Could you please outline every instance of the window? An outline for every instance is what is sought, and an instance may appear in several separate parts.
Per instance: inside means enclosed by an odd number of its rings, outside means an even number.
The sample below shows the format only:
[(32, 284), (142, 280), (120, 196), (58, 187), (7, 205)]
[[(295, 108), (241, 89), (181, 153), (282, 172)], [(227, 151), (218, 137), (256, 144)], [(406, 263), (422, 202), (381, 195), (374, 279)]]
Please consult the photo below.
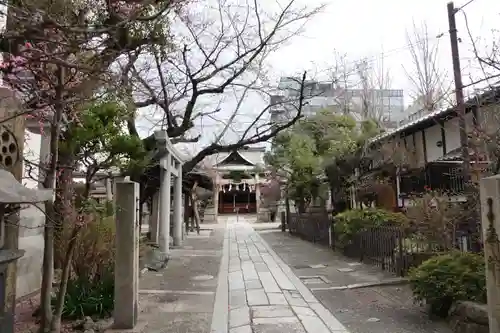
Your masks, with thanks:
[(384, 92), (384, 96), (387, 97), (403, 97), (403, 90), (385, 90)]
[(394, 97), (389, 99), (390, 103), (390, 105), (397, 106), (404, 106), (404, 103), (403, 98), (394, 98)]

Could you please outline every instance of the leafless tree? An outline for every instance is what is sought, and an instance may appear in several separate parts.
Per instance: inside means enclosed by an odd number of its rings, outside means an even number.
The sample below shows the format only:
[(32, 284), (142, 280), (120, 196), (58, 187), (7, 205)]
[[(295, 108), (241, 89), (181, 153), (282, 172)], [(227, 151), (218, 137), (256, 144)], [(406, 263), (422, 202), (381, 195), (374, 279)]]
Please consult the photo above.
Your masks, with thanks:
[(439, 67), (438, 61), (439, 47), (439, 37), (443, 36), (439, 34), (437, 40), (430, 35), (427, 24), (423, 21), (419, 26), (413, 21), (413, 27), (411, 32), (407, 31), (406, 36), (408, 44), (408, 48), (412, 61), (412, 68), (408, 69), (403, 67), (413, 87), (412, 96), (415, 101), (421, 105), (423, 110), (430, 112), (442, 108), (450, 94), (451, 84), (447, 79), (447, 72)]
[[(271, 95), (270, 85), (265, 75), (264, 64), (267, 56), (300, 32), (304, 24), (323, 7), (307, 8), (299, 7), (295, 0), (290, 0), (277, 11), (271, 11), (256, 0), (249, 2), (246, 8), (235, 6), (228, 0), (218, 0), (213, 8), (209, 5), (203, 17), (192, 11), (175, 17), (172, 21), (179, 27), (177, 34), (173, 39), (183, 41), (176, 47), (167, 46), (152, 48), (133, 65), (129, 83), (133, 86), (135, 107), (155, 106), (163, 111), (165, 119), (165, 127), (170, 138), (178, 141), (197, 142), (201, 135), (193, 135), (196, 121), (202, 117), (222, 122), (221, 131), (216, 133), (212, 142), (198, 151), (194, 157), (183, 166), (187, 172), (208, 156), (215, 153), (234, 150), (246, 145), (262, 142), (274, 137), (280, 131), (289, 127), (301, 117), (301, 110), (306, 101), (304, 92), (305, 74), (297, 79), (297, 95), (278, 103), (293, 105), (297, 111), (292, 119), (283, 124), (276, 125), (266, 120), (268, 112), (273, 105), (269, 103), (260, 110), (254, 113), (255, 117), (242, 128), (237, 130), (239, 136), (230, 142), (223, 142), (226, 135), (239, 121), (242, 104), (256, 102), (247, 97), (251, 94)], [(221, 110), (229, 104), (220, 103), (229, 94), (237, 95), (236, 102), (227, 109)], [(208, 134), (206, 130), (202, 129), (204, 135)], [(213, 107), (206, 107), (206, 102)]]
[(347, 115), (351, 114), (351, 112), (356, 111), (356, 109), (353, 103), (353, 95), (350, 93), (352, 89), (359, 85), (359, 79), (357, 73), (357, 62), (350, 62), (348, 56), (346, 53), (335, 52), (334, 57), (334, 66), (329, 71), (329, 80), (333, 83), (334, 95), (333, 97), (337, 99), (340, 105), (341, 112)]
[(488, 40), (487, 44), (491, 44), (491, 46), (481, 48), (480, 45), (481, 41), (485, 37), (475, 37), (470, 29), (468, 17), (465, 10), (459, 11), (463, 14), (467, 36), (472, 47), (472, 51), (479, 67), (478, 69), (481, 73), (481, 77), (471, 77), (469, 83), (464, 84), (464, 88), (481, 84), (483, 87), (486, 82), (487, 88), (492, 88), (497, 87), (500, 83), (500, 35), (498, 30), (492, 30), (492, 40)]
[[(464, 88), (473, 87), (476, 94), (473, 99), (481, 108), (480, 116), (477, 123), (469, 133), (469, 146), (474, 155), (472, 161), (476, 162), (487, 159), (489, 163), (488, 173), (495, 175), (500, 173), (500, 131), (497, 126), (500, 122), (500, 108), (498, 105), (498, 100), (500, 79), (500, 36), (497, 30), (493, 31), (492, 36), (493, 42), (488, 41), (489, 47), (481, 47), (481, 37), (474, 37), (469, 25), (468, 18), (466, 12), (462, 10), (461, 13), (463, 14), (468, 38), (471, 45), (473, 54), (478, 65), (479, 77), (471, 77), (469, 83), (464, 84)], [(485, 175), (484, 171), (477, 167), (481, 163), (475, 163), (476, 173)]]
[(384, 93), (385, 90), (390, 89), (391, 85), (391, 77), (389, 72), (385, 65), (383, 57), (377, 61), (370, 61), (365, 59), (357, 63), (356, 66), (357, 73), (359, 80), (358, 84), (360, 92), (358, 110), (361, 120), (371, 119), (375, 121), (380, 125), (383, 125), (391, 119), (385, 119), (384, 98), (388, 98)]

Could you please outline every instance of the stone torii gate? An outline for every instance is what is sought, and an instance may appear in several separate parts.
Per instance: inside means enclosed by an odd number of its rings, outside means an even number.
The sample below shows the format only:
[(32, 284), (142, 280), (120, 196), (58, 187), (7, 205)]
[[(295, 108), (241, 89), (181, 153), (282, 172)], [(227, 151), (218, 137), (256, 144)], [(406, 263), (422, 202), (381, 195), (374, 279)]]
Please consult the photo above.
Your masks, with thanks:
[(182, 193), (182, 172), (183, 160), (180, 156), (179, 152), (174, 148), (168, 136), (166, 131), (155, 131), (154, 136), (161, 154), (160, 165), (161, 171), (159, 197), (157, 194), (153, 200), (157, 201), (152, 213), (151, 226), (152, 239), (157, 240), (161, 253), (169, 254), (170, 240), (171, 218), (170, 213), (172, 209), (171, 204), (171, 187), (174, 186), (173, 197), (173, 246), (182, 246), (183, 235), (182, 202), (183, 202)]

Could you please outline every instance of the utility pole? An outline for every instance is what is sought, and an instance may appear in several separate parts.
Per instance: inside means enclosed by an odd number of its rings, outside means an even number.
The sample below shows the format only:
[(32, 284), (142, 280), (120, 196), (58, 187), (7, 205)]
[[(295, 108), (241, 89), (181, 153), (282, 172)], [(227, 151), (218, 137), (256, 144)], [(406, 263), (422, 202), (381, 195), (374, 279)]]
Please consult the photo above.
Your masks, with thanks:
[(463, 166), (462, 170), (466, 193), (470, 179), (470, 158), (468, 146), (468, 137), (465, 118), (466, 114), (466, 110), (463, 92), (463, 88), (461, 71), (459, 53), (457, 31), (455, 17), (457, 11), (454, 6), (453, 2), (449, 2), (447, 5), (449, 26), (449, 30), (451, 46), (452, 58), (455, 86), (456, 104), (456, 111), (458, 115), (460, 142), (462, 150), (462, 154)]

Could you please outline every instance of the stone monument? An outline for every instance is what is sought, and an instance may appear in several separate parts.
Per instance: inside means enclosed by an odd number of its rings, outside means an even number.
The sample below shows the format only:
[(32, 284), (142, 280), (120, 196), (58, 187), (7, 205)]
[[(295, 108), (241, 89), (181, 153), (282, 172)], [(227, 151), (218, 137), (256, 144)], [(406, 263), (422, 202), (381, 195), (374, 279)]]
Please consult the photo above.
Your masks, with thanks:
[[(5, 217), (8, 213), (17, 210), (20, 205), (27, 204), (34, 204), (51, 200), (53, 199), (53, 194), (52, 190), (38, 190), (26, 188), (15, 178), (13, 174), (3, 169), (0, 169), (0, 297), (0, 305), (1, 309), (0, 322), (0, 332), (5, 333), (12, 333), (14, 320), (16, 296), (15, 295), (15, 288), (12, 289), (16, 280), (15, 269), (9, 269), (9, 266), (16, 265), (16, 260), (23, 256), (24, 251), (16, 248), (11, 248), (5, 244)], [(8, 284), (11, 288), (6, 288)]]
[(500, 333), (500, 242), (499, 238), (500, 228), (500, 206), (499, 202), (500, 196), (500, 175), (493, 176), (481, 179), (480, 188), (481, 210), (481, 221), (486, 267), (487, 293), (488, 305), (489, 329), (489, 333)]
[(116, 248), (115, 261), (115, 289), (114, 296), (115, 304), (113, 316), (114, 322), (113, 329), (133, 329), (136, 325), (138, 313), (138, 293), (139, 271), (139, 184), (131, 181), (123, 181), (116, 183), (116, 193), (115, 197), (116, 203), (116, 233), (115, 244)]

